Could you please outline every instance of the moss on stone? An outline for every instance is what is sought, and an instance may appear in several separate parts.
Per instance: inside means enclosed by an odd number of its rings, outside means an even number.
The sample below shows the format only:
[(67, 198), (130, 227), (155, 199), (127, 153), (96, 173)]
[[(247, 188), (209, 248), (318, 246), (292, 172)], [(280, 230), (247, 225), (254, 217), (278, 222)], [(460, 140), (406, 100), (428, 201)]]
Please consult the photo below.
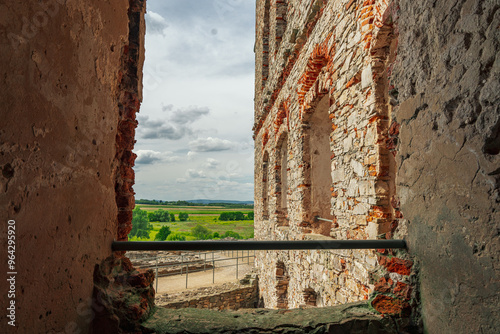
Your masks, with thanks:
[(338, 333), (398, 333), (390, 319), (382, 317), (370, 311), (366, 303), (353, 303), (339, 306), (320, 308), (311, 308), (287, 310), (253, 309), (244, 309), (236, 311), (219, 311), (190, 308), (175, 310), (160, 308), (156, 308), (153, 315), (143, 324), (144, 327), (157, 333), (282, 333), (326, 333), (334, 331)]

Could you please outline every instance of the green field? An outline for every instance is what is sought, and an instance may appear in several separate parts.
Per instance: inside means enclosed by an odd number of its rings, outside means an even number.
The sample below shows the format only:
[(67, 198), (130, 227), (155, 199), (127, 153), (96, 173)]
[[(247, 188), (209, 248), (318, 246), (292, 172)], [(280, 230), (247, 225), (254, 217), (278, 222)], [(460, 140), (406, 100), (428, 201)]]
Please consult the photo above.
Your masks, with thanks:
[(186, 212), (190, 215), (193, 214), (197, 214), (217, 216), (222, 212), (237, 211), (241, 212), (246, 213), (254, 211), (253, 208), (229, 208), (209, 206), (179, 206), (159, 205), (137, 204), (135, 205), (143, 210), (150, 211), (155, 211), (161, 209), (177, 215), (180, 212)]
[[(221, 236), (227, 231), (232, 231), (238, 233), (245, 239), (253, 236), (254, 228), (254, 220), (232, 221), (219, 221), (218, 218), (221, 212), (238, 211), (246, 214), (254, 209), (242, 208), (229, 208), (209, 206), (174, 206), (158, 205), (136, 204), (141, 210), (150, 211), (155, 211), (160, 209), (176, 215), (176, 222), (152, 222), (153, 228), (150, 232), (150, 239), (139, 239), (135, 237), (128, 238), (131, 241), (154, 241), (156, 235), (162, 226), (168, 226), (172, 233), (186, 233), (186, 240), (195, 240), (194, 236), (188, 235), (192, 228), (199, 224), (207, 228), (213, 232), (218, 232)], [(186, 212), (190, 215), (187, 221), (179, 221), (178, 216), (179, 212)]]

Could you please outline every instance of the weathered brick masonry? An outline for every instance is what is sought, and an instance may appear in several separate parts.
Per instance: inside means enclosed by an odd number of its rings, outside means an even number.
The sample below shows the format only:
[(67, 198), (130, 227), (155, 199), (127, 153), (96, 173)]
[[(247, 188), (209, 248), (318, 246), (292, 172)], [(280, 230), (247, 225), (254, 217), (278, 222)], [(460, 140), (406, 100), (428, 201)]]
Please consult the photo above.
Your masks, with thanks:
[[(397, 95), (391, 81), (391, 71), (396, 58), (397, 35), (396, 10), (388, 1), (319, 1), (257, 1), (257, 18), (255, 126), (256, 238), (263, 240), (345, 239), (366, 239), (391, 238), (402, 216), (395, 192), (395, 167), (394, 150), (397, 144), (399, 125), (392, 120), (397, 104)], [(302, 304), (325, 306), (367, 299), (373, 291), (383, 294), (373, 299), (373, 306), (382, 313), (400, 313), (409, 308), (410, 290), (408, 284), (413, 262), (396, 257), (392, 252), (383, 254), (370, 250), (340, 251), (310, 251), (263, 252), (257, 259), (260, 270), (260, 291), (267, 307), (297, 307)], [(400, 293), (394, 294), (391, 287), (380, 288), (382, 282), (392, 281)], [(319, 220), (314, 217), (328, 218), (331, 222)]]

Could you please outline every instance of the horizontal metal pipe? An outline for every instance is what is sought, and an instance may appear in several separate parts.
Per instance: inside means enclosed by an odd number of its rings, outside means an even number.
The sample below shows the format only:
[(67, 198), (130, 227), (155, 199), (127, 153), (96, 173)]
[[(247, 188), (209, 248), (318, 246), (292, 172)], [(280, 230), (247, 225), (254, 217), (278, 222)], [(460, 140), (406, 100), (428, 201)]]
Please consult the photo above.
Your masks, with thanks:
[(403, 240), (308, 240), (306, 241), (154, 241), (150, 242), (142, 241), (113, 241), (112, 246), (112, 251), (177, 251), (184, 250), (188, 251), (213, 250), (294, 250), (317, 249), (383, 249), (406, 248), (406, 242)]
[(333, 222), (335, 221), (332, 220), (319, 217), (315, 217), (315, 219), (324, 221)]

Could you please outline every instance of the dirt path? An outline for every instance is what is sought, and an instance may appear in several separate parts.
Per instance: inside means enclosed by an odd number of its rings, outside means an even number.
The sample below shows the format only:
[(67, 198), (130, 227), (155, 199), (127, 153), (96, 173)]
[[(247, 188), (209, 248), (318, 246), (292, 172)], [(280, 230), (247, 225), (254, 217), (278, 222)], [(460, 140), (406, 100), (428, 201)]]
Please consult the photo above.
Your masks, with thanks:
[[(236, 278), (236, 259), (230, 259), (225, 256), (216, 257), (215, 268), (215, 276), (211, 267), (205, 271), (188, 273), (188, 282), (187, 289), (195, 289), (203, 287), (210, 287), (230, 282), (234, 282), (244, 277), (253, 267), (253, 259), (249, 258), (250, 262), (251, 263), (247, 264), (247, 259), (238, 259), (238, 278)], [(158, 289), (157, 294), (174, 293), (186, 290), (186, 274), (172, 276), (160, 277), (158, 281)], [(231, 252), (229, 252), (228, 256), (231, 256)], [(240, 252), (239, 256), (242, 256), (242, 252)], [(236, 250), (234, 254), (236, 257)], [(215, 279), (213, 284), (213, 278)], [(244, 255), (246, 256), (246, 251)]]

